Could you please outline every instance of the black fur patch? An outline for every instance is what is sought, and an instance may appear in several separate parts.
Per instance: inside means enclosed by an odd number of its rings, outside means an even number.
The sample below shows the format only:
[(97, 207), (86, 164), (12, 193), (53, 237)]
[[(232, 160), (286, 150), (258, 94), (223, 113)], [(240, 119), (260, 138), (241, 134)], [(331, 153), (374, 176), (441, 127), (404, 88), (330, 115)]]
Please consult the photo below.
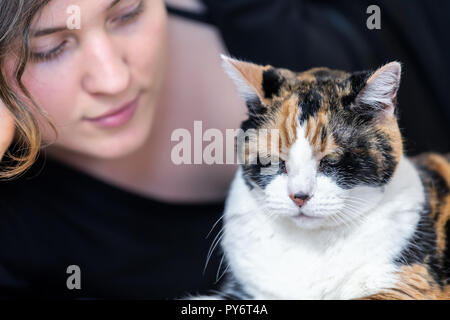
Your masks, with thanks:
[(249, 111), (252, 115), (260, 115), (264, 114), (268, 111), (267, 107), (263, 105), (261, 101), (257, 98), (254, 98), (247, 101), (246, 100), (247, 107)]
[(364, 87), (369, 76), (369, 72), (364, 71), (362, 72), (356, 72), (351, 75), (348, 79), (350, 83), (351, 88), (351, 92), (350, 94), (345, 96), (341, 98), (342, 104), (343, 106), (347, 106), (354, 102), (357, 96)]
[(252, 191), (253, 187), (252, 182), (262, 189), (265, 189), (270, 182), (277, 176), (282, 173), (282, 162), (280, 161), (278, 166), (278, 170), (272, 174), (262, 174), (262, 169), (270, 167), (271, 164), (264, 165), (260, 162), (258, 156), (258, 160), (256, 164), (246, 164), (242, 165), (243, 171), (243, 178), (247, 185)]
[[(424, 185), (431, 186), (436, 192), (437, 200), (440, 204), (444, 203), (446, 197), (450, 192), (449, 188), (445, 179), (440, 173), (431, 169), (430, 168), (420, 164), (418, 164), (418, 168)], [(438, 219), (441, 213), (441, 205), (436, 205), (435, 219)]]
[(301, 109), (301, 113), (299, 117), (299, 119), (300, 123), (301, 123), (310, 117), (316, 115), (319, 110), (322, 102), (322, 98), (319, 92), (318, 93), (315, 89), (311, 89), (310, 91), (305, 94), (303, 98), (301, 96), (300, 99), (299, 108)]
[(445, 179), (439, 172), (432, 170), (428, 168), (424, 168), (432, 181), (433, 181), (433, 186), (437, 193), (437, 197), (440, 199), (444, 200), (444, 199), (450, 192), (450, 190)]
[[(346, 139), (344, 139), (338, 134), (334, 134), (336, 143), (341, 147), (342, 153), (337, 159), (330, 159), (328, 155), (322, 159), (319, 165), (319, 170), (325, 175), (332, 177), (341, 188), (350, 189), (356, 187), (357, 185), (382, 186), (388, 182), (392, 176), (394, 172), (396, 164), (388, 138), (383, 133), (373, 133), (372, 135), (364, 134), (359, 134), (354, 130), (346, 135)], [(379, 158), (374, 158), (370, 151), (376, 153)]]
[(327, 131), (326, 127), (322, 127), (321, 130), (321, 143), (324, 143), (327, 136)]
[(263, 72), (263, 81), (262, 85), (265, 97), (265, 98), (270, 99), (279, 94), (280, 89), (282, 84), (283, 84), (283, 78), (274, 69), (270, 69)]
[[(444, 257), (446, 258), (444, 262), (444, 271), (446, 272), (446, 276), (449, 282), (450, 282), (450, 239), (447, 239), (446, 243), (446, 247), (444, 251)], [(446, 222), (445, 229), (445, 231), (448, 238), (450, 235), (450, 220), (449, 220)]]
[(245, 131), (249, 129), (256, 129), (262, 126), (264, 117), (260, 117), (268, 112), (267, 106), (266, 108), (258, 98), (255, 98), (251, 100), (246, 101), (247, 105), (249, 118), (246, 120), (241, 124), (241, 128)]
[(393, 154), (393, 150), (388, 137), (384, 134), (380, 133), (377, 133), (376, 136), (377, 137), (376, 142), (376, 148), (378, 152), (382, 155), (383, 160), (380, 168), (380, 164), (378, 164), (379, 174), (379, 184), (382, 185), (388, 183), (394, 173), (396, 165), (397, 164)]
[(430, 273), (435, 281), (442, 286), (443, 272), (436, 255), (436, 243), (437, 237), (435, 232), (434, 223), (430, 217), (431, 208), (427, 200), (427, 203), (421, 211), (421, 215), (415, 231), (407, 246), (403, 249), (398, 257), (393, 261), (398, 265), (403, 265), (424, 264), (428, 265)]
[(224, 291), (220, 294), (222, 294), (222, 298), (226, 300), (247, 300), (255, 298), (253, 297), (244, 290), (244, 288), (235, 278), (231, 272), (228, 272), (225, 280), (226, 286), (224, 287)]
[[(439, 218), (442, 208), (442, 204), (444, 204), (450, 190), (444, 178), (440, 174), (440, 173), (419, 162), (416, 165), (419, 171), (422, 180), (425, 187), (429, 190), (430, 188), (436, 192), (437, 199), (432, 199), (438, 203), (434, 206), (433, 224)], [(439, 275), (441, 279), (450, 279), (450, 241), (447, 239), (443, 254), (444, 259), (439, 266), (441, 267), (434, 266), (435, 272)], [(450, 235), (450, 221), (447, 221), (445, 225), (445, 232), (447, 236)], [(430, 211), (431, 211), (429, 195), (427, 191), (427, 205), (429, 209), (428, 215), (430, 215)], [(429, 232), (436, 232), (435, 228)], [(419, 223), (419, 229), (422, 227)]]

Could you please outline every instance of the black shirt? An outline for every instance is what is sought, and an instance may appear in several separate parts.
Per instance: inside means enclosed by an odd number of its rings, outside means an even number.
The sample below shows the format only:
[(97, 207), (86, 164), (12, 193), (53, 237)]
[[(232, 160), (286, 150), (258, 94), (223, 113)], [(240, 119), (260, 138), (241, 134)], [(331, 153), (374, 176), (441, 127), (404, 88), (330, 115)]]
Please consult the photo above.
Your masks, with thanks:
[[(142, 197), (110, 185), (82, 172), (51, 159), (42, 155), (29, 172), (15, 182), (0, 182), (0, 296), (8, 297), (29, 295), (52, 298), (127, 298), (156, 299), (177, 298), (214, 288), (220, 253), (215, 254), (204, 275), (203, 269), (213, 236), (206, 239), (208, 232), (223, 212), (223, 203), (182, 205), (172, 204)], [(66, 283), (69, 276), (66, 272), (69, 265), (78, 265), (81, 270), (81, 290), (68, 290)]]

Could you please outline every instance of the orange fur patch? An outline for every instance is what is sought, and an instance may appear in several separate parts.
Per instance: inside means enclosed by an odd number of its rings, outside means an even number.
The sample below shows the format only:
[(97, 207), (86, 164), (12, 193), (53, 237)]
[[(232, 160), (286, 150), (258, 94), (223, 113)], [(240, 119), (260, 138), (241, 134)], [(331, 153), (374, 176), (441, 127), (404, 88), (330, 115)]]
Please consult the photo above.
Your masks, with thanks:
[(415, 265), (403, 267), (399, 273), (400, 280), (396, 288), (389, 289), (379, 293), (363, 298), (363, 300), (450, 300), (450, 286), (440, 287), (438, 283), (435, 282), (425, 266), (416, 263)]
[(277, 129), (279, 133), (280, 137), (280, 145), (279, 143), (280, 151), (280, 157), (285, 160), (287, 159), (289, 149), (296, 140), (297, 138), (297, 131), (299, 111), (298, 104), (298, 98), (293, 94), (290, 98), (283, 102), (281, 106), (271, 121), (267, 125), (269, 131), (272, 129)]

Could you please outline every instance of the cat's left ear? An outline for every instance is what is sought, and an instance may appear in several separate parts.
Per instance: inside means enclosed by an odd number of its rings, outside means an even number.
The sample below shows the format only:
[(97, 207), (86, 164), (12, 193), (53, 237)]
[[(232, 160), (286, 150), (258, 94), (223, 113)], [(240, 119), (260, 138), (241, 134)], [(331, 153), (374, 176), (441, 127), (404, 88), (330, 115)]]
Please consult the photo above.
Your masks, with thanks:
[(263, 66), (230, 58), (222, 54), (223, 68), (235, 84), (240, 94), (244, 99), (250, 109), (257, 103), (264, 108), (268, 107), (273, 97), (278, 95), (284, 79), (276, 69), (270, 66)]
[(363, 88), (358, 94), (355, 101), (356, 105), (363, 105), (371, 107), (374, 111), (383, 111), (389, 114), (393, 114), (397, 100), (397, 92), (399, 88), (401, 76), (401, 64), (398, 62), (391, 62), (381, 67), (368, 77)]

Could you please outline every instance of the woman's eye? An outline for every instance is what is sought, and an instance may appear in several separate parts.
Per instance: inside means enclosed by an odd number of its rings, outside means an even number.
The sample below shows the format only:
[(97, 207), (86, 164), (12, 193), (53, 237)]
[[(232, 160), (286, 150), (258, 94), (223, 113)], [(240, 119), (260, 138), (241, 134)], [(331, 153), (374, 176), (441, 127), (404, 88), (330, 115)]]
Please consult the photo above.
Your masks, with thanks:
[(133, 10), (128, 13), (125, 14), (116, 18), (112, 19), (112, 23), (113, 22), (125, 23), (133, 20), (139, 16), (144, 10), (144, 6), (143, 1), (140, 1), (140, 2), (136, 9)]
[(43, 62), (55, 59), (61, 55), (63, 53), (64, 49), (68, 42), (69, 41), (65, 40), (62, 42), (56, 47), (50, 50), (43, 52), (32, 52), (31, 54), (31, 58), (33, 62)]

